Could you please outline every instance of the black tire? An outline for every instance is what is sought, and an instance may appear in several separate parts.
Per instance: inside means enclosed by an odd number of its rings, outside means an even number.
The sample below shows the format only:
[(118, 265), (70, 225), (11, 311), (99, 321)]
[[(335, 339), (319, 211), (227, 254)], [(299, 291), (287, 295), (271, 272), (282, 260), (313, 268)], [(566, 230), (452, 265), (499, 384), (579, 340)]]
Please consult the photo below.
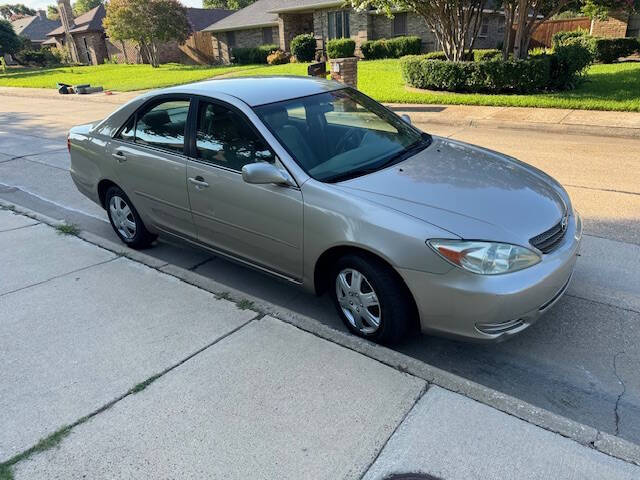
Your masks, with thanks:
[[(415, 305), (406, 287), (396, 272), (383, 262), (373, 256), (354, 254), (349, 254), (340, 258), (335, 264), (329, 279), (329, 290), (340, 317), (352, 333), (375, 342), (383, 344), (391, 344), (396, 343), (403, 339), (415, 323), (416, 316)], [(373, 291), (374, 296), (378, 303), (377, 307), (367, 307), (369, 312), (364, 312), (363, 305), (358, 305), (362, 313), (361, 322), (365, 328), (360, 329), (352, 323), (353, 319), (357, 314), (352, 310), (358, 306), (352, 304), (346, 308), (351, 315), (351, 319), (347, 316), (338, 297), (337, 278), (343, 272), (348, 283), (350, 277), (349, 270), (355, 270), (363, 275), (370, 288), (365, 285), (358, 289), (364, 295), (369, 294), (369, 290)], [(378, 312), (379, 326), (373, 331), (364, 331), (373, 328), (373, 324), (364, 319), (369, 313), (373, 319)], [(343, 296), (345, 289), (341, 287), (341, 295), (344, 302), (350, 298)], [(355, 299), (359, 298), (354, 291)]]
[[(149, 232), (146, 228), (133, 204), (121, 188), (112, 185), (107, 191), (105, 195), (105, 207), (112, 227), (123, 243), (134, 249), (143, 249), (149, 247), (155, 240), (157, 236)], [(119, 228), (122, 219), (115, 218), (111, 208), (112, 200), (120, 206), (125, 205), (128, 207), (130, 214), (126, 216), (127, 221), (135, 223), (135, 229), (133, 232), (129, 229), (125, 229), (125, 227)]]

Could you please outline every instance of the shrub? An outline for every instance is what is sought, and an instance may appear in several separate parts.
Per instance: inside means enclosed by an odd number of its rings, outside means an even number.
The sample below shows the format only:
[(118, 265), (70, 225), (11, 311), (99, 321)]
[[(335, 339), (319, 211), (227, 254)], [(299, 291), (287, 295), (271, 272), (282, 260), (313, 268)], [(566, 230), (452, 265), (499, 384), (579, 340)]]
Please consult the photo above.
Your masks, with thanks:
[(565, 40), (561, 45), (554, 49), (554, 53), (550, 55), (551, 61), (551, 75), (548, 88), (561, 90), (575, 87), (589, 65), (593, 64), (594, 56), (593, 39), (589, 37), (576, 37)]
[(421, 56), (425, 59), (430, 60), (447, 60), (445, 53), (442, 51), (433, 51), (435, 52), (430, 52)]
[(258, 47), (236, 47), (232, 49), (233, 63), (242, 64), (266, 64), (268, 55), (277, 49), (277, 45), (263, 45)]
[(290, 54), (278, 49), (273, 52), (267, 56), (267, 63), (270, 65), (274, 65), (285, 64), (290, 62)]
[(588, 30), (580, 28), (579, 29), (570, 31), (564, 31), (556, 32), (552, 37), (552, 48), (556, 48), (558, 46), (564, 43), (564, 41), (573, 38), (588, 36), (589, 34)]
[(595, 38), (595, 60), (602, 63), (611, 63), (616, 62), (619, 58), (628, 56), (638, 52), (640, 54), (640, 38), (626, 37), (628, 38), (621, 37), (623, 38)]
[(354, 56), (355, 48), (355, 41), (346, 37), (341, 39), (333, 39), (328, 41), (326, 49), (329, 58), (346, 58)]
[(294, 37), (290, 44), (291, 52), (299, 62), (309, 62), (314, 60), (316, 48), (316, 40), (313, 34), (301, 34)]
[(412, 55), (419, 54), (421, 50), (421, 41), (420, 37), (414, 36), (404, 36), (391, 39), (382, 39), (363, 42), (360, 48), (363, 56), (365, 60), (388, 58), (398, 58), (407, 55)]
[(525, 60), (510, 60), (504, 61), (500, 58), (476, 61), (452, 62), (436, 59), (428, 55), (404, 57), (401, 61), (401, 68), (404, 80), (408, 85), (418, 88), (459, 92), (508, 93), (527, 93), (545, 90), (567, 89), (574, 86), (593, 59), (593, 53), (582, 39), (574, 38), (559, 46), (553, 54), (541, 54)]
[(25, 64), (41, 66), (56, 65), (60, 63), (57, 57), (48, 49), (44, 48), (39, 50), (35, 50), (29, 49), (18, 52), (15, 56), (17, 61), (21, 64)]
[(473, 50), (473, 61), (483, 61), (502, 58), (502, 51), (495, 49), (479, 49), (477, 50)]

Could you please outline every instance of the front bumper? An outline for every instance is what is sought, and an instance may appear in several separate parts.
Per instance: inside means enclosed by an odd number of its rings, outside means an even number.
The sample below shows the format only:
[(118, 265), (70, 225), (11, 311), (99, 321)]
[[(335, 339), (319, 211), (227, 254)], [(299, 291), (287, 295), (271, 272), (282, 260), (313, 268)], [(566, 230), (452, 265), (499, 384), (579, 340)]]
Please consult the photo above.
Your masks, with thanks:
[(543, 260), (535, 266), (509, 274), (490, 276), (473, 274), (456, 267), (445, 274), (439, 275), (401, 268), (400, 273), (412, 292), (418, 308), (422, 331), (472, 341), (500, 341), (522, 331), (537, 321), (539, 317), (561, 298), (568, 287), (574, 268), (582, 236), (582, 221), (576, 211), (571, 216), (567, 231), (560, 245), (552, 252), (543, 256)]

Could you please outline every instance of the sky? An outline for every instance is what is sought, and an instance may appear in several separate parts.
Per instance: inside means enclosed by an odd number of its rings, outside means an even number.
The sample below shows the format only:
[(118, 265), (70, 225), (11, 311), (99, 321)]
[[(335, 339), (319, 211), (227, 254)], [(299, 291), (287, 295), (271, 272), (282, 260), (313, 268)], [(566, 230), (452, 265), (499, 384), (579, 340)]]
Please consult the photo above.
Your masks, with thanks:
[[(31, 8), (36, 9), (46, 9), (47, 6), (57, 4), (57, 0), (6, 0), (1, 3), (22, 3)], [(202, 0), (181, 0), (181, 3), (188, 7), (195, 7), (202, 8)], [(73, 3), (73, 0), (70, 1)]]

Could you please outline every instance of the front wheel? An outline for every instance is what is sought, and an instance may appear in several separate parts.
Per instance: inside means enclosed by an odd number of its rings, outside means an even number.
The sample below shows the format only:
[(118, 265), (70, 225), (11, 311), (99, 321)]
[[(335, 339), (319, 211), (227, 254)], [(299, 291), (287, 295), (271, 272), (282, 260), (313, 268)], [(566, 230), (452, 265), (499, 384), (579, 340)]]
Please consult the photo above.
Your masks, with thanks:
[(346, 255), (338, 260), (332, 273), (333, 285), (331, 291), (334, 302), (343, 321), (350, 331), (360, 336), (379, 343), (396, 343), (406, 335), (415, 317), (415, 310), (412, 300), (398, 276), (385, 264), (377, 259), (358, 255)]
[(115, 232), (122, 241), (131, 248), (138, 249), (142, 249), (148, 247), (155, 240), (156, 236), (148, 232), (134, 206), (124, 192), (119, 187), (113, 186), (106, 191), (105, 201), (108, 215), (111, 224)]

